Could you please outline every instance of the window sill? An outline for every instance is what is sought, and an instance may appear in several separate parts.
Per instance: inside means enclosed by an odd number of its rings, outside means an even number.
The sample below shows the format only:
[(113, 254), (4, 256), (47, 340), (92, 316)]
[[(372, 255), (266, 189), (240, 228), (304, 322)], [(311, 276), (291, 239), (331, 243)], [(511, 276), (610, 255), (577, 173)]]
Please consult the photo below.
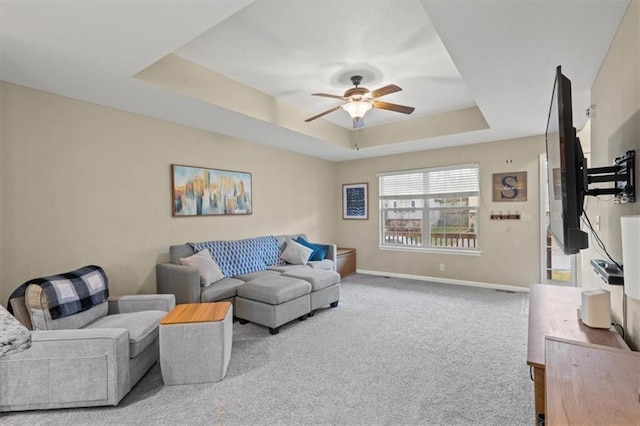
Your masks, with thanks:
[(448, 254), (455, 255), (478, 256), (482, 255), (480, 249), (471, 249), (449, 248), (435, 248), (413, 247), (394, 246), (384, 245), (379, 245), (379, 250), (390, 251), (415, 252), (429, 253)]

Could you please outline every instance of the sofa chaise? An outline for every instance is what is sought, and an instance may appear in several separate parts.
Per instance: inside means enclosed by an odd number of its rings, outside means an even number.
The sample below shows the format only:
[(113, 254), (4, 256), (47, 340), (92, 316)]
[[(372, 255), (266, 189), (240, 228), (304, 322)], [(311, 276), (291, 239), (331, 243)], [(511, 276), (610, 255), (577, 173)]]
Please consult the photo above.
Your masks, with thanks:
[[(170, 263), (161, 263), (156, 266), (157, 292), (175, 294), (177, 303), (189, 303), (227, 301), (233, 302), (235, 315), (241, 323), (252, 322), (268, 327), (271, 334), (277, 334), (280, 326), (297, 318), (303, 321), (308, 316), (313, 316), (316, 310), (324, 306), (337, 307), (340, 296), (340, 276), (336, 271), (336, 246), (332, 244), (309, 243), (304, 234), (269, 236), (229, 241), (213, 241), (169, 246)], [(299, 246), (305, 244), (316, 248), (307, 247), (310, 251), (302, 251)], [(210, 264), (212, 258), (214, 265), (203, 267), (203, 263)], [(316, 256), (316, 249), (324, 253)], [(209, 274), (211, 267), (216, 272)]]

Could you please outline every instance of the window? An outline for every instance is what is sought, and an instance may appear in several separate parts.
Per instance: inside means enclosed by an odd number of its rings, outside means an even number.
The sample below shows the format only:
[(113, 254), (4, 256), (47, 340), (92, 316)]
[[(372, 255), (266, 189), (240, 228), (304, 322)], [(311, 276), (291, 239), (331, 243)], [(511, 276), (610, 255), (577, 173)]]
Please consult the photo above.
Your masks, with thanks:
[(402, 248), (475, 251), (479, 248), (477, 234), (477, 223), (479, 204), (479, 170), (477, 164), (383, 173), (379, 173), (380, 233), (380, 243), (383, 248)]

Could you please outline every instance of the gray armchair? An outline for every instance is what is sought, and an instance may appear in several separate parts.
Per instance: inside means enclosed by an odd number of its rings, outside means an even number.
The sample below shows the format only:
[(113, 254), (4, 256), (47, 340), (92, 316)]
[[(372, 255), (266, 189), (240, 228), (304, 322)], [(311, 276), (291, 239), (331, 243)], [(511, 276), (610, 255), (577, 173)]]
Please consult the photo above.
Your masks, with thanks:
[(10, 353), (0, 358), (0, 411), (14, 411), (109, 405), (117, 405), (158, 359), (158, 323), (175, 305), (175, 295), (135, 295), (111, 298), (81, 312), (54, 319), (47, 307), (46, 294), (38, 284), (31, 284), (26, 287), (24, 296), (15, 298), (10, 301), (15, 316), (26, 326), (34, 329), (31, 333), (31, 347), (19, 353)]

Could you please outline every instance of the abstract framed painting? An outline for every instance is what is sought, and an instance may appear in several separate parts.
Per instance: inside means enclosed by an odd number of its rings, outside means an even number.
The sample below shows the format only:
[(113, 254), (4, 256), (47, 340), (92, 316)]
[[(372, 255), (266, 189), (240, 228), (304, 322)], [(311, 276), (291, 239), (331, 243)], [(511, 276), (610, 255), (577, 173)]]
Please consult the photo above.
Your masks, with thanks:
[(172, 213), (174, 217), (191, 216), (234, 215), (248, 215), (252, 213), (252, 173), (207, 168), (172, 164), (171, 168), (172, 182)]
[(368, 219), (368, 183), (354, 183), (352, 184), (343, 184), (343, 219), (357, 219), (364, 220)]

